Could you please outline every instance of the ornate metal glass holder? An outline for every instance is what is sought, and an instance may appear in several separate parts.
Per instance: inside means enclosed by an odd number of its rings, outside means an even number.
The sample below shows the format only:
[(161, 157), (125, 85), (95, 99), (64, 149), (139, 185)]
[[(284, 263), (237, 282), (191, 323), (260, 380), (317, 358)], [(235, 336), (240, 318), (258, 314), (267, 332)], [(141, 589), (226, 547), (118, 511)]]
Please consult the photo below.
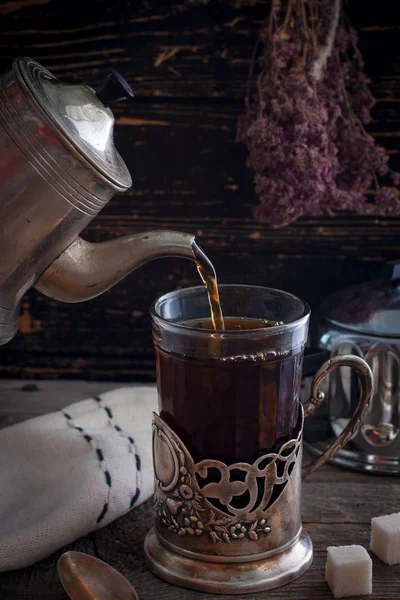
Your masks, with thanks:
[[(180, 437), (161, 417), (154, 413), (153, 428), (153, 451), (155, 478), (155, 502), (156, 524), (146, 537), (145, 548), (147, 563), (153, 572), (170, 583), (207, 592), (241, 594), (270, 589), (286, 584), (303, 574), (312, 563), (313, 554), (311, 538), (302, 530), (301, 515), (301, 479), (328, 459), (349, 440), (358, 428), (367, 410), (372, 391), (372, 376), (369, 368), (362, 359), (352, 356), (338, 356), (327, 362), (315, 376), (310, 401), (303, 407), (300, 403), (296, 403), (297, 417), (293, 436), (275, 451), (263, 454), (252, 463), (238, 462), (230, 464), (211, 458), (196, 461)], [(324, 398), (318, 387), (327, 374), (339, 366), (350, 366), (356, 370), (361, 379), (361, 391), (359, 405), (347, 427), (324, 454), (309, 465), (302, 469), (302, 441), (304, 417), (310, 414)], [(246, 502), (235, 503), (237, 497), (246, 498)], [(161, 336), (157, 320), (155, 336)]]

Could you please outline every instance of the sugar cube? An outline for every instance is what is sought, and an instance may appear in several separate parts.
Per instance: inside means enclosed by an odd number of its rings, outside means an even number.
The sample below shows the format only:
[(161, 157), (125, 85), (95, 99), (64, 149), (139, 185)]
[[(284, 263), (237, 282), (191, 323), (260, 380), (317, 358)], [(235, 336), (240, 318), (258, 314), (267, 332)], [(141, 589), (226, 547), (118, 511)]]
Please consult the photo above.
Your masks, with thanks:
[(367, 595), (372, 593), (372, 561), (367, 551), (362, 547), (358, 545), (349, 545), (347, 546), (328, 547), (325, 575), (326, 580), (335, 598), (339, 598), (357, 595)]
[(373, 518), (371, 522), (371, 549), (381, 560), (390, 565), (396, 564), (400, 563), (400, 513), (394, 513), (392, 514)]

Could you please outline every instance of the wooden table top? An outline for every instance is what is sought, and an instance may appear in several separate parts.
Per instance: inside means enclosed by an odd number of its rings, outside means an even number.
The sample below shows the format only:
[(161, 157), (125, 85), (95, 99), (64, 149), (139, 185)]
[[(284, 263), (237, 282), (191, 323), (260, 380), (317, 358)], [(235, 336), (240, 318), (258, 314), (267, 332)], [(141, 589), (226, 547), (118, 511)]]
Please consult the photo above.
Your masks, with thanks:
[[(354, 473), (331, 466), (324, 466), (305, 480), (303, 487), (303, 503), (302, 510), (304, 526), (312, 538), (314, 546), (314, 561), (308, 572), (295, 582), (276, 590), (246, 595), (245, 599), (268, 598), (279, 600), (293, 599), (300, 600), (321, 600), (333, 598), (324, 579), (324, 570), (327, 545), (360, 544), (369, 549), (370, 523), (371, 517), (400, 511), (400, 479)], [(144, 561), (143, 540), (153, 521), (152, 501), (148, 501), (111, 525), (76, 541), (35, 565), (26, 569), (0, 574), (0, 600), (66, 600), (66, 595), (58, 579), (55, 566), (59, 557), (65, 550), (75, 550), (89, 553), (109, 563), (123, 573), (136, 588), (142, 600), (174, 600), (221, 599), (225, 596), (214, 596), (172, 586), (158, 579), (147, 568)], [(110, 383), (2, 381), (0, 385), (0, 427), (30, 416), (57, 409), (65, 405), (119, 385)], [(400, 599), (400, 565), (387, 566), (373, 555), (373, 593), (371, 598), (375, 600)]]

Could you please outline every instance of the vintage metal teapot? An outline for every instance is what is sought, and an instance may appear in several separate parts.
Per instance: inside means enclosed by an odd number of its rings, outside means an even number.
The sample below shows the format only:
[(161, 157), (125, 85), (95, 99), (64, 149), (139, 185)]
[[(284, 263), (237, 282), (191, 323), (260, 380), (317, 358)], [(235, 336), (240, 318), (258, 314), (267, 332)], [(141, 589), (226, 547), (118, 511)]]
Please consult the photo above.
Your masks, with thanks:
[(85, 85), (74, 85), (62, 83), (34, 60), (25, 57), (16, 59), (11, 69), (0, 80), (0, 345), (7, 343), (17, 333), (21, 298), (32, 285), (51, 298), (67, 302), (78, 302), (92, 298), (107, 290), (133, 270), (148, 261), (161, 256), (181, 256), (195, 259), (192, 249), (194, 237), (185, 233), (159, 231), (129, 236), (95, 244), (84, 241), (79, 234), (116, 193), (125, 192), (132, 184), (130, 173), (114, 145), (113, 136), (114, 118), (108, 104), (133, 96), (132, 90), (119, 74), (111, 71), (98, 92)]

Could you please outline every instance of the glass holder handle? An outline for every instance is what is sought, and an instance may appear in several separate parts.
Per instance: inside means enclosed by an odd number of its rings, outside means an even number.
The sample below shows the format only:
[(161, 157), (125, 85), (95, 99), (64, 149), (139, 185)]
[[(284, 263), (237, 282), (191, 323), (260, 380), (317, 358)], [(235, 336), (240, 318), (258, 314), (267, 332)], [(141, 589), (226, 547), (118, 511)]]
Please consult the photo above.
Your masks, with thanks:
[(354, 355), (336, 355), (322, 365), (315, 375), (313, 380), (310, 399), (304, 405), (304, 416), (306, 417), (312, 414), (317, 407), (321, 404), (325, 397), (324, 393), (318, 389), (321, 383), (329, 373), (335, 370), (339, 367), (347, 366), (355, 370), (359, 376), (361, 387), (359, 401), (356, 409), (351, 419), (342, 432), (325, 452), (315, 460), (303, 467), (302, 472), (302, 477), (304, 478), (335, 455), (341, 448), (347, 444), (350, 440), (358, 431), (369, 409), (370, 403), (373, 393), (373, 377), (371, 369), (363, 359)]

